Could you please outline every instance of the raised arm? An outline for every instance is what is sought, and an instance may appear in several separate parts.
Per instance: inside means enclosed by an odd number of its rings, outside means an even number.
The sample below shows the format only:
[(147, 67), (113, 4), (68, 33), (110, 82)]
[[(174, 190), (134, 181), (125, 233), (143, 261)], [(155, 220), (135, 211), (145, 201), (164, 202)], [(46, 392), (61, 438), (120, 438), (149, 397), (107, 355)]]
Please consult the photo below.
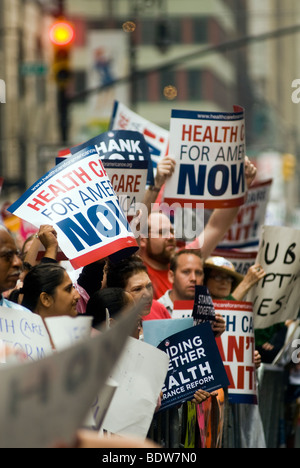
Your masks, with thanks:
[[(204, 258), (208, 258), (223, 238), (235, 219), (239, 210), (239, 206), (234, 208), (222, 209), (215, 209), (212, 214), (204, 230), (198, 238), (202, 253)], [(256, 176), (257, 170), (253, 164), (250, 161), (248, 157), (245, 158), (245, 172), (247, 188), (250, 187)]]

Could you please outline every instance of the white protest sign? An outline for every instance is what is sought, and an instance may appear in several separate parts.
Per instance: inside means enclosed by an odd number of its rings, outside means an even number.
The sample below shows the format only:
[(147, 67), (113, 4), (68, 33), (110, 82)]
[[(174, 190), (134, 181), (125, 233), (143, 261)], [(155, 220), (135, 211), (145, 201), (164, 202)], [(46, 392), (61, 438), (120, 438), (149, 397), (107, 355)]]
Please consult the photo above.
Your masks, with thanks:
[(147, 436), (160, 393), (162, 389), (168, 369), (169, 359), (165, 353), (148, 344), (132, 338), (130, 338), (126, 344), (124, 351), (113, 372), (112, 377), (119, 385), (114, 395), (103, 422), (102, 428), (115, 434), (138, 436), (144, 438)]
[(219, 350), (230, 384), (228, 390), (230, 402), (239, 404), (243, 403), (252, 404), (257, 404), (257, 392), (255, 376), (255, 368), (254, 357), (255, 347), (253, 311), (251, 303), (230, 301), (214, 301), (215, 310), (224, 317), (226, 324), (226, 330), (220, 337), (216, 339)]
[(164, 196), (165, 202), (171, 205), (177, 202), (183, 205), (189, 203), (196, 207), (198, 203), (203, 203), (207, 209), (226, 208), (243, 205), (245, 199), (246, 189), (245, 176), (245, 125), (244, 112), (242, 108), (236, 106), (234, 113), (216, 113), (189, 111), (172, 110), (170, 129), (170, 154), (175, 158), (177, 163), (173, 174), (166, 184)]
[(18, 351), (22, 351), (30, 361), (36, 361), (43, 358), (48, 355), (53, 353), (48, 333), (42, 319), (39, 315), (17, 309), (9, 309), (4, 307), (0, 307), (0, 339), (3, 344), (5, 344)]
[(175, 301), (174, 303), (174, 307), (172, 315), (172, 319), (176, 319), (191, 318), (193, 313), (194, 303), (194, 301)]
[(0, 448), (43, 448), (73, 443), (75, 439), (76, 432), (81, 426), (96, 396), (104, 386), (118, 359), (128, 338), (135, 326), (140, 307), (136, 307), (133, 311), (120, 320), (113, 328), (93, 338), (86, 340), (42, 360), (32, 363), (24, 363), (20, 366), (5, 366), (0, 369)]
[(277, 323), (283, 322), (297, 318), (299, 310), (300, 296), (300, 230), (296, 230), (292, 228), (273, 226), (263, 226), (262, 231), (261, 243), (257, 257), (256, 262), (260, 264), (266, 272), (266, 276), (248, 292), (247, 300), (252, 302), (253, 306), (255, 321), (255, 328), (262, 329), (267, 328)]
[(57, 232), (58, 240), (61, 249), (69, 259), (72, 265), (76, 269), (116, 253), (119, 259), (130, 255), (138, 250), (138, 246), (124, 214), (121, 209), (109, 179), (94, 147), (84, 149), (72, 157), (68, 158), (49, 172), (32, 186), (19, 200), (10, 207), (9, 211), (39, 227), (44, 223), (53, 225)]
[(131, 110), (121, 102), (115, 101), (114, 107), (111, 119), (110, 126), (110, 130), (128, 130), (137, 131), (143, 134), (149, 148), (154, 167), (155, 169), (161, 159), (168, 154), (169, 144), (169, 131), (168, 131), (149, 121)]
[(266, 212), (270, 196), (270, 192), (272, 184), (272, 179), (260, 182), (250, 187), (248, 191), (247, 201), (245, 203), (239, 210), (237, 217), (228, 230), (225, 237), (219, 245), (218, 248), (227, 249), (240, 249), (254, 247), (258, 248), (260, 237), (261, 226), (265, 224)]
[(92, 317), (87, 317), (78, 315), (80, 316), (74, 317), (63, 316), (57, 317), (50, 317), (45, 319), (45, 321), (48, 331), (51, 335), (52, 341), (56, 350), (61, 350), (74, 344), (85, 339), (88, 339), (91, 335)]
[(100, 394), (98, 394), (91, 408), (90, 414), (89, 427), (93, 428), (99, 431), (102, 426), (103, 421), (109, 407), (112, 399), (119, 385), (116, 381), (109, 377)]
[(103, 164), (110, 180), (113, 188), (118, 198), (121, 209), (127, 217), (136, 215), (144, 198), (146, 188), (148, 167), (148, 161), (117, 161), (103, 160)]

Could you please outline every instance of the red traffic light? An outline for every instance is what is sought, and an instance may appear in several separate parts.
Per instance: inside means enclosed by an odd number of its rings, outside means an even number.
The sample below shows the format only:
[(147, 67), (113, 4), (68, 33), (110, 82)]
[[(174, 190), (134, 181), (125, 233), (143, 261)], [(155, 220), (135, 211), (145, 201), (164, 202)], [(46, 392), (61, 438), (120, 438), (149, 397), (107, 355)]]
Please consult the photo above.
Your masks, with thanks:
[(53, 44), (57, 46), (65, 46), (69, 45), (73, 41), (75, 33), (73, 27), (68, 23), (64, 21), (59, 21), (52, 26), (50, 30), (50, 39)]

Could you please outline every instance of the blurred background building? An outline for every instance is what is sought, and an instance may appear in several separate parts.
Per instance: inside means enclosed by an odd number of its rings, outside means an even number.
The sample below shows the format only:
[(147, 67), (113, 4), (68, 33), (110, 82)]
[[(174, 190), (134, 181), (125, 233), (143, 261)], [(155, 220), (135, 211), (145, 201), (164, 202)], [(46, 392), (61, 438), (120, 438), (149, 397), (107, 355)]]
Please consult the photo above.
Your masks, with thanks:
[[(6, 104), (0, 104), (0, 175), (5, 178), (2, 199), (14, 198), (38, 179), (45, 171), (53, 166), (58, 149), (85, 141), (107, 129), (114, 100), (119, 100), (147, 119), (168, 130), (171, 108), (211, 111), (231, 111), (234, 103), (246, 107), (247, 125), (247, 153), (258, 161), (267, 160), (262, 166), (269, 176), (273, 160), (279, 162), (279, 173), (283, 184), (282, 169), (283, 154), (288, 153), (300, 157), (298, 127), (300, 107), (292, 101), (292, 82), (300, 76), (299, 52), (300, 24), (300, 3), (296, 0), (201, 0), (92, 0), (0, 0), (0, 78), (5, 80), (7, 87)], [(58, 100), (60, 87), (54, 77), (53, 63), (54, 51), (49, 36), (50, 27), (60, 13), (73, 25), (75, 36), (70, 48), (70, 69), (72, 76), (64, 87), (64, 101)], [(294, 190), (287, 192), (279, 192), (290, 201), (296, 199)], [(61, 131), (61, 121), (66, 125), (65, 132)], [(164, 93), (165, 86), (170, 86), (168, 94)]]

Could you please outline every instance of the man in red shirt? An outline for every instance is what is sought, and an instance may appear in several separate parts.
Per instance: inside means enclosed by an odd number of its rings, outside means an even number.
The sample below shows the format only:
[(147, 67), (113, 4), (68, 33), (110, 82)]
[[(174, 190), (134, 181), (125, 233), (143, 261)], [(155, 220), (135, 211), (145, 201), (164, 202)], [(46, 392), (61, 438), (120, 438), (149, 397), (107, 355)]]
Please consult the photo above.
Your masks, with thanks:
[[(154, 290), (154, 299), (159, 299), (168, 290), (173, 288), (168, 278), (169, 266), (170, 261), (176, 250), (176, 242), (174, 229), (169, 218), (164, 214), (160, 212), (152, 212), (148, 218), (148, 235), (145, 233), (140, 235), (140, 254), (147, 268), (149, 276), (152, 282)], [(204, 259), (209, 257), (223, 238), (237, 215), (239, 207), (223, 209), (215, 209), (207, 223), (204, 230), (196, 240), (185, 247), (191, 249), (200, 249)], [(157, 197), (159, 188), (162, 187), (166, 180), (172, 173), (174, 169), (174, 165), (170, 163), (171, 159), (168, 157), (163, 175), (160, 172), (155, 181), (155, 187), (148, 191), (148, 207), (152, 193), (152, 203), (154, 203)], [(256, 168), (246, 157), (245, 166), (245, 170), (247, 187), (249, 188), (253, 181), (256, 175)], [(169, 167), (169, 174), (167, 170)]]

